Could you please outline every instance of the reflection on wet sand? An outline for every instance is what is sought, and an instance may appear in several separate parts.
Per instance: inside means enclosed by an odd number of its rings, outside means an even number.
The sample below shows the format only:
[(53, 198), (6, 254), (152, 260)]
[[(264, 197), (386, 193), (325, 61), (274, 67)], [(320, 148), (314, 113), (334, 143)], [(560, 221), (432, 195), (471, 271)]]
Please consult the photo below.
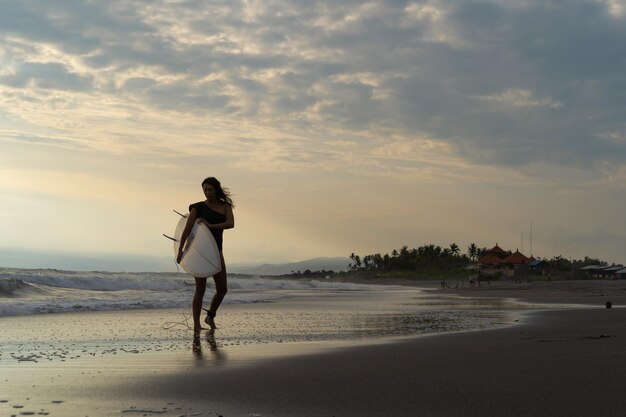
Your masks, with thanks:
[(208, 348), (211, 353), (211, 357), (204, 357), (201, 340), (201, 335), (197, 333), (194, 334), (192, 346), (192, 351), (199, 365), (205, 364), (208, 359), (216, 364), (226, 362), (227, 356), (224, 351), (219, 348), (215, 338), (215, 330), (210, 330), (204, 333), (204, 339)]

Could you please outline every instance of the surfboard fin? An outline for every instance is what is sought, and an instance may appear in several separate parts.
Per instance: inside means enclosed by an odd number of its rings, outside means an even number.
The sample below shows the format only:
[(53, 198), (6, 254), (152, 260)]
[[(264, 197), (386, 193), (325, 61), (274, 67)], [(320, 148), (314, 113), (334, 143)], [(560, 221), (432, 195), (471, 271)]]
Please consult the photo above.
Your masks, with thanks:
[(184, 218), (187, 218), (187, 216), (183, 214), (182, 214), (179, 212), (175, 210), (172, 210), (179, 215)]
[(175, 242), (179, 241), (178, 240), (174, 238), (167, 235), (163, 234), (163, 236)]
[[(175, 242), (179, 241), (178, 240), (174, 238), (167, 235), (163, 234), (163, 236)], [(176, 210), (172, 210), (179, 215), (184, 218), (187, 218), (187, 216), (181, 213)]]

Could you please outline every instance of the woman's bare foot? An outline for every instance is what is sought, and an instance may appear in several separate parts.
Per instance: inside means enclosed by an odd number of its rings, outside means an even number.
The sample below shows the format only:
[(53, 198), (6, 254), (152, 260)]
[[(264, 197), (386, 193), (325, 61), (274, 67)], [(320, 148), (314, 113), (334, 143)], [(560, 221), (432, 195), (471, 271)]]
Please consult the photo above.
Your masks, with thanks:
[(217, 329), (215, 322), (213, 317), (207, 315), (207, 316), (204, 321), (205, 321), (205, 323), (209, 325), (211, 330), (213, 330)]
[(207, 316), (205, 317), (204, 322), (210, 326), (211, 330), (213, 330), (217, 329), (214, 319), (216, 315), (214, 311), (206, 309), (202, 309), (205, 310), (207, 312)]

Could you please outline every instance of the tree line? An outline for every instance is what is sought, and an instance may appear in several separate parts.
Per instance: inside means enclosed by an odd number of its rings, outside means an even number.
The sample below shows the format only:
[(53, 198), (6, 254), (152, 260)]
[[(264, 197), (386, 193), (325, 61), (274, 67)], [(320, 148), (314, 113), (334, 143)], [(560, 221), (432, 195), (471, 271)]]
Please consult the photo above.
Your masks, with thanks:
[[(483, 256), (490, 250), (486, 247), (480, 247), (474, 243), (468, 245), (466, 252), (462, 253), (460, 248), (456, 243), (452, 243), (446, 247), (433, 244), (428, 244), (415, 248), (410, 249), (406, 245), (389, 253), (383, 254), (378, 253), (362, 256), (352, 253), (349, 257), (351, 261), (348, 267), (349, 271), (430, 271), (434, 270), (445, 271), (465, 268)], [(564, 271), (581, 268), (588, 265), (608, 265), (608, 263), (597, 258), (585, 257), (581, 260), (571, 260), (559, 255), (546, 261), (558, 270)], [(511, 250), (506, 252), (511, 255)]]
[(417, 248), (409, 249), (406, 245), (401, 247), (399, 250), (395, 249), (390, 253), (384, 254), (379, 253), (362, 256), (352, 253), (350, 256), (351, 261), (348, 268), (352, 271), (368, 271), (372, 270), (387, 271), (410, 270), (415, 271), (436, 269), (441, 270), (457, 269), (465, 267), (485, 254), (490, 249), (486, 248), (479, 248), (474, 242), (468, 246), (467, 253), (461, 253), (461, 249), (456, 243), (452, 243), (447, 247), (431, 244), (424, 245)]

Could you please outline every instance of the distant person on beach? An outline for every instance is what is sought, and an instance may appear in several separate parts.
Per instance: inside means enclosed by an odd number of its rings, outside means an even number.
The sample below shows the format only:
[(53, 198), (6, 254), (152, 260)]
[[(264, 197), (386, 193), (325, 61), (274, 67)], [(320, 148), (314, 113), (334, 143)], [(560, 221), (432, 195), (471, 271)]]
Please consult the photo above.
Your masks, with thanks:
[[(215, 321), (216, 313), (227, 291), (227, 274), (222, 250), (223, 230), (233, 228), (234, 224), (233, 208), (234, 204), (227, 189), (223, 188), (218, 180), (213, 177), (208, 177), (202, 183), (202, 187), (206, 200), (189, 205), (189, 216), (181, 238), (177, 259), (177, 263), (181, 262), (184, 246), (193, 226), (197, 219), (208, 227), (216, 241), (221, 256), (221, 271), (213, 276), (215, 287), (215, 293), (213, 297), (205, 319), (205, 323), (209, 325), (212, 330), (216, 329)], [(200, 323), (200, 317), (207, 278), (195, 277), (196, 288), (192, 304), (192, 310), (194, 326), (194, 333), (198, 334), (203, 329)]]

